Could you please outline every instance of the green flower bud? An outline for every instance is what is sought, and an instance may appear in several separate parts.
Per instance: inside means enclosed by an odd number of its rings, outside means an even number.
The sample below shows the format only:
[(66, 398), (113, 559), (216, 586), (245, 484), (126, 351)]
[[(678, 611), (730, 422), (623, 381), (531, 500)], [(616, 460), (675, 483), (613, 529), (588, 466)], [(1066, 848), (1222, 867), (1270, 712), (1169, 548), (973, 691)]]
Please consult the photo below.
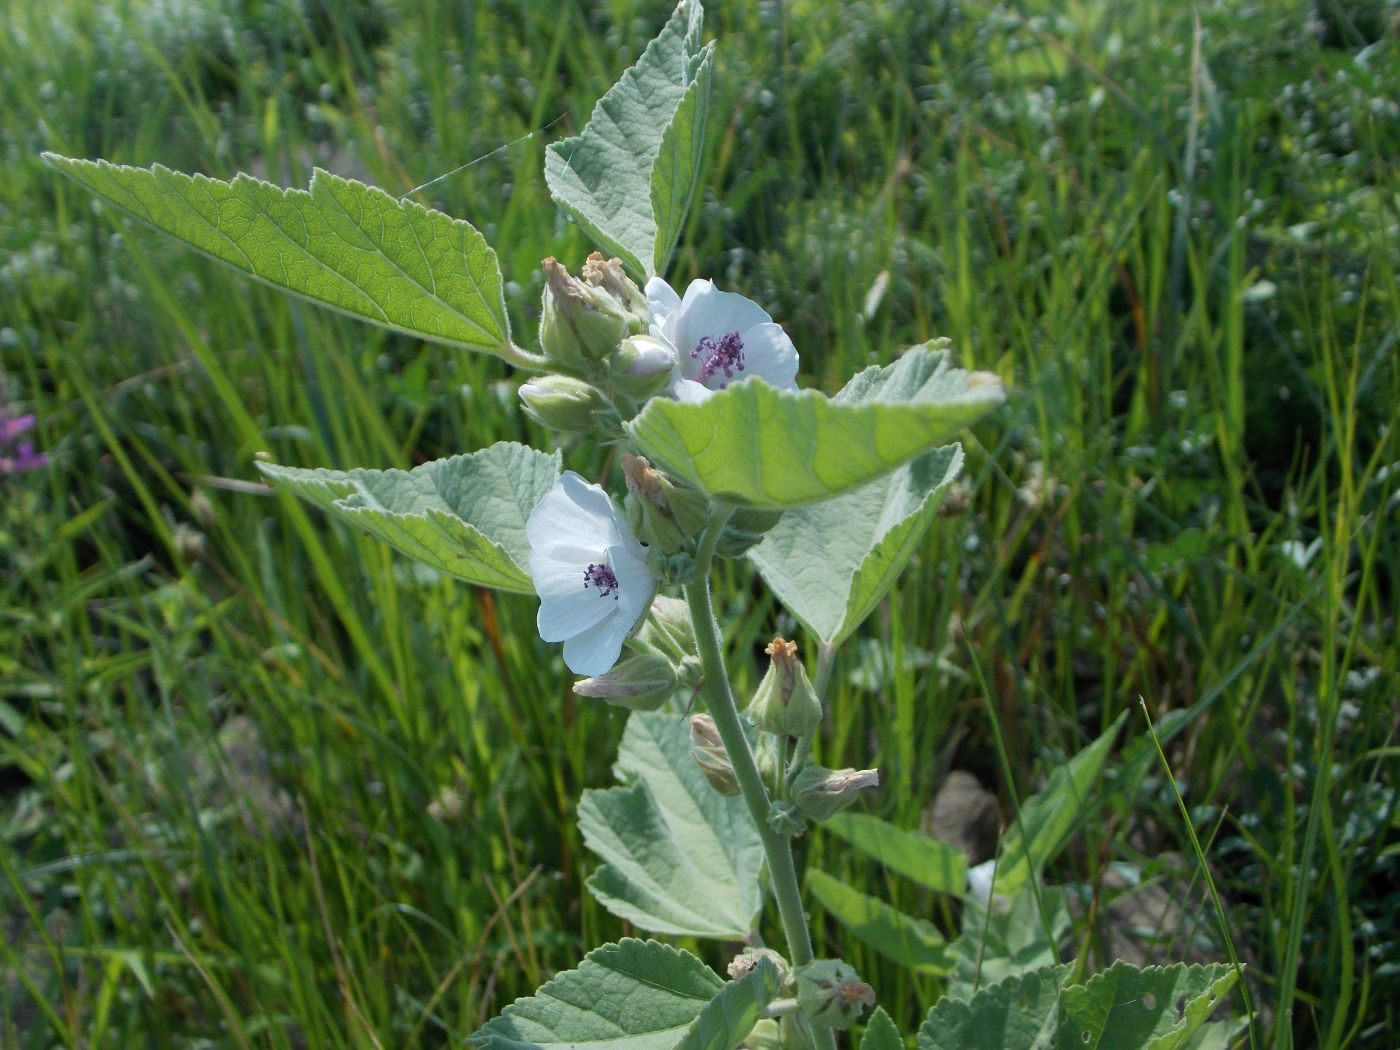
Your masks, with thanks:
[(772, 1019), (759, 1019), (740, 1045), (747, 1050), (783, 1050), (783, 1045), (781, 1041), (779, 1022)]
[(654, 599), (646, 617), (638, 631), (626, 644), (635, 651), (650, 654), (667, 660), (675, 671), (679, 684), (697, 688), (703, 676), (688, 605), (682, 600), (658, 594)]
[(842, 960), (816, 960), (794, 970), (798, 1015), (815, 1026), (845, 1029), (858, 1019), (864, 1006), (875, 1005), (874, 990), (859, 979), (853, 968)]
[(532, 378), (520, 386), (518, 393), (527, 414), (535, 421), (552, 430), (567, 432), (587, 432), (595, 428), (595, 413), (606, 409), (608, 405), (601, 393), (583, 381), (562, 375), (547, 375)]
[(857, 797), (860, 790), (879, 786), (878, 771), (847, 769), (833, 771), (820, 766), (805, 766), (798, 772), (790, 785), (792, 798), (800, 812), (807, 817), (817, 821), (824, 820), (850, 805)]
[(763, 731), (780, 735), (801, 737), (813, 732), (819, 724), (822, 716), (821, 704), (797, 655), (797, 645), (776, 637), (765, 650), (771, 658), (770, 665), (746, 711), (750, 720)]
[(671, 661), (661, 656), (648, 653), (630, 653), (604, 675), (583, 679), (573, 685), (573, 692), (578, 695), (602, 699), (610, 704), (631, 710), (651, 711), (661, 707), (675, 691), (679, 683), (676, 670)]
[(691, 742), (690, 753), (709, 783), (719, 794), (728, 796), (737, 795), (740, 790), (734, 768), (712, 718), (708, 715), (696, 715), (690, 719)]
[(675, 353), (668, 345), (651, 335), (639, 334), (627, 338), (619, 346), (611, 361), (611, 380), (614, 390), (637, 402), (644, 401), (665, 389), (672, 380), (676, 362)]
[(778, 522), (784, 512), (752, 508), (741, 508), (734, 513), (721, 532), (716, 551), (721, 558), (738, 558), (760, 542), (765, 534)]
[(541, 262), (546, 276), (539, 335), (541, 345), (547, 357), (570, 369), (581, 369), (612, 354), (624, 338), (630, 334), (631, 324), (627, 310), (612, 293), (603, 288), (580, 281), (570, 275), (564, 266), (551, 257)]
[(619, 258), (605, 259), (601, 253), (595, 251), (588, 256), (582, 269), (582, 276), (587, 283), (608, 293), (618, 302), (629, 318), (629, 328), (635, 333), (645, 332), (649, 326), (649, 312), (647, 299), (641, 288), (627, 276)]
[(777, 802), (772, 805), (766, 817), (766, 821), (771, 829), (776, 833), (785, 837), (795, 838), (805, 833), (807, 826), (805, 821), (795, 805), (789, 802)]
[(768, 948), (754, 947), (747, 947), (728, 964), (727, 973), (732, 980), (738, 980), (749, 974), (766, 958), (778, 971), (780, 978), (780, 985), (787, 980), (789, 969), (788, 963), (780, 954)]
[(705, 524), (709, 513), (708, 503), (698, 491), (676, 485), (663, 473), (653, 468), (645, 458), (624, 453), (621, 462), (628, 489), (626, 504), (630, 522), (641, 541), (670, 554), (676, 552), (684, 543), (698, 534)]
[(776, 789), (783, 772), (779, 767), (779, 756), (778, 739), (774, 734), (760, 734), (754, 749), (755, 761), (761, 775), (767, 784)]

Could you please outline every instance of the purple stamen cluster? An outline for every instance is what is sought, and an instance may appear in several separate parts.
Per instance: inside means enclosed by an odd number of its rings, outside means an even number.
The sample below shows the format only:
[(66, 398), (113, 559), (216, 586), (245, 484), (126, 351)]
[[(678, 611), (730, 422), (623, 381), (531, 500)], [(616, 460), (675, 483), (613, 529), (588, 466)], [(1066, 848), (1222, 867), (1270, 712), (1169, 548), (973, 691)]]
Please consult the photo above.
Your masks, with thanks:
[(0, 406), (0, 475), (14, 474), (39, 468), (47, 463), (47, 454), (35, 451), (33, 444), (27, 440), (18, 440), (20, 435), (33, 428), (37, 422), (33, 414), (10, 418)]
[(717, 340), (711, 336), (702, 337), (696, 346), (690, 353), (693, 358), (701, 359), (701, 367), (698, 378), (702, 381), (719, 372), (723, 372), (726, 378), (732, 379), (735, 370), (743, 371), (745, 367), (744, 346), (738, 331), (732, 331), (724, 335)]
[(604, 563), (596, 564), (590, 563), (584, 573), (584, 588), (588, 589), (591, 585), (597, 588), (600, 597), (605, 597), (611, 594), (615, 601), (620, 599), (618, 593), (619, 587), (618, 581), (611, 567)]

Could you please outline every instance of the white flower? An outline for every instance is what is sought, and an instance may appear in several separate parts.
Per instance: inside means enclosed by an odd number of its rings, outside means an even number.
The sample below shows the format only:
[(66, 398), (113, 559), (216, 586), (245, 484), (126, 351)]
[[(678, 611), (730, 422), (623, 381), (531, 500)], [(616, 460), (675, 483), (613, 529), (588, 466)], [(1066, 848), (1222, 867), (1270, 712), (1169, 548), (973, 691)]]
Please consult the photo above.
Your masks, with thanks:
[(700, 401), (744, 378), (757, 377), (780, 389), (795, 389), (799, 354), (787, 335), (758, 304), (737, 293), (719, 291), (710, 280), (696, 279), (688, 286), (683, 299), (660, 277), (652, 277), (645, 286), (651, 332), (675, 348), (677, 368), (669, 394), (679, 401)]
[(584, 676), (603, 676), (617, 662), (624, 642), (648, 610), (658, 583), (646, 566), (644, 551), (604, 490), (571, 471), (563, 473), (529, 516), (525, 530), (530, 547), (529, 566), (541, 604), (536, 623), (541, 637), (548, 642), (564, 642), (563, 658), (571, 671)]

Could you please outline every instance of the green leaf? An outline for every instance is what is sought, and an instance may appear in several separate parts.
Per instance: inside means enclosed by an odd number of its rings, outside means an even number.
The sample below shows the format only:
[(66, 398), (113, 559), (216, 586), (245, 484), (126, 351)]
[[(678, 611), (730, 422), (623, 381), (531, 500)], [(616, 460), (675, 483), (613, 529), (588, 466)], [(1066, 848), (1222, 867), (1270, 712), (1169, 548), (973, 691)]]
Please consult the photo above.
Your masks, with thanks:
[(1120, 961), (1083, 984), (1065, 990), (1066, 1021), (1059, 1044), (1061, 1050), (1178, 1050), (1200, 1029), (1236, 981), (1236, 973), (1229, 965), (1191, 966), (1180, 964), (1142, 969)]
[(758, 875), (764, 859), (762, 843), (741, 798), (718, 796), (689, 755), (689, 731), (684, 718), (664, 711), (630, 715), (615, 770), (625, 787), (585, 790), (579, 808), (579, 825), (586, 845), (605, 861), (586, 883), (596, 898), (613, 913), (649, 931), (725, 939), (743, 939), (751, 930), (763, 900)]
[(779, 971), (769, 960), (762, 960), (751, 972), (738, 980), (729, 982), (705, 1008), (692, 1024), (676, 1050), (733, 1050), (750, 1034), (763, 1009), (777, 996), (781, 983)]
[(682, 0), (659, 35), (648, 46), (637, 63), (598, 101), (582, 134), (550, 145), (546, 151), (545, 178), (553, 198), (603, 246), (620, 257), (630, 269), (649, 276), (664, 271), (692, 198), (702, 153), (714, 44), (700, 45), (703, 9), (698, 0)]
[(883, 478), (829, 501), (788, 511), (749, 555), (780, 602), (811, 632), (828, 645), (839, 645), (869, 615), (899, 577), (947, 491), (962, 468), (962, 447), (955, 444), (926, 454)]
[(953, 964), (945, 939), (931, 923), (908, 915), (874, 897), (861, 893), (822, 871), (809, 869), (806, 875), (808, 888), (825, 909), (855, 936), (874, 950), (913, 972), (922, 975), (943, 975), (950, 971)]
[(654, 941), (627, 938), (591, 951), (576, 969), (558, 975), (530, 997), (518, 1000), (473, 1034), (469, 1041), (484, 1050), (513, 1050), (538, 1047), (547, 1050), (671, 1050), (688, 1037), (691, 1027), (725, 987), (725, 982), (694, 955)]
[(825, 830), (839, 837), (861, 852), (875, 859), (891, 870), (937, 892), (962, 896), (966, 887), (966, 856), (960, 849), (921, 833), (902, 829), (870, 815), (846, 812), (838, 814), (821, 823)]
[(285, 190), (241, 173), (230, 182), (175, 172), (158, 165), (145, 169), (43, 154), (47, 161), (107, 202), (256, 279), (363, 320), (426, 339), (515, 359), (496, 254), (470, 224), (409, 201), (399, 201), (380, 190), (317, 169), (307, 190)]
[(1025, 802), (1001, 843), (993, 892), (1012, 898), (1062, 848), (1076, 824), (1084, 815), (1089, 793), (1101, 770), (1126, 716), (1124, 711), (1101, 736), (1051, 773), (1046, 788)]
[(905, 1050), (903, 1038), (893, 1021), (882, 1007), (877, 1007), (868, 1020), (860, 1045), (860, 1050)]
[(983, 989), (967, 1000), (945, 995), (930, 1011), (918, 1034), (919, 1050), (1056, 1050), (1062, 993), (1060, 985), (1069, 967), (1049, 967), (1012, 977)]
[(560, 470), (560, 454), (546, 454), (515, 443), (501, 442), (479, 451), (422, 464), (412, 470), (352, 470), (304, 469), (259, 463), (260, 471), (277, 487), (304, 498), (435, 569), (471, 583), (526, 594), (535, 594), (529, 571), (525, 522), (535, 506), (551, 488)]
[[(645, 455), (716, 499), (743, 506), (784, 509), (817, 503), (859, 488), (940, 444), (1003, 401), (1002, 385), (992, 376), (948, 368), (945, 354), (920, 347), (906, 352), (913, 357), (906, 383), (884, 386), (866, 370), (834, 400), (812, 390), (782, 391), (756, 379), (741, 381), (697, 404), (653, 398), (626, 429)], [(872, 572), (877, 581), (884, 573)]]
[(955, 963), (944, 994), (964, 999), (970, 998), (976, 989), (997, 983), (1007, 978), (1056, 964), (1058, 957), (1056, 946), (1064, 941), (1072, 926), (1065, 889), (1045, 886), (1040, 893), (1040, 902), (1029, 890), (1018, 894), (1007, 906), (999, 902), (993, 905), (990, 912), (973, 896), (964, 902), (961, 935), (948, 945), (948, 951)]

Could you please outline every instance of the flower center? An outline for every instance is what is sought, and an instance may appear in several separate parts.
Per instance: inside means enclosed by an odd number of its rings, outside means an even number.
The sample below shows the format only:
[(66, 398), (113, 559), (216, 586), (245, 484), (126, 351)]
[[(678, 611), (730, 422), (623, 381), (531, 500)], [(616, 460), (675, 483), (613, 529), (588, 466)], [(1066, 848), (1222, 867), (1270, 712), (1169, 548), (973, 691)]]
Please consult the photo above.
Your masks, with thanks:
[(611, 594), (616, 602), (618, 598), (619, 583), (612, 569), (605, 563), (594, 564), (590, 563), (584, 573), (584, 588), (587, 589), (591, 586), (597, 587), (599, 597), (605, 597)]
[(697, 378), (702, 381), (720, 372), (728, 379), (732, 379), (736, 369), (742, 372), (745, 367), (744, 346), (738, 331), (731, 331), (717, 339), (711, 336), (701, 338), (695, 348), (691, 350), (690, 357), (699, 359), (702, 364)]

